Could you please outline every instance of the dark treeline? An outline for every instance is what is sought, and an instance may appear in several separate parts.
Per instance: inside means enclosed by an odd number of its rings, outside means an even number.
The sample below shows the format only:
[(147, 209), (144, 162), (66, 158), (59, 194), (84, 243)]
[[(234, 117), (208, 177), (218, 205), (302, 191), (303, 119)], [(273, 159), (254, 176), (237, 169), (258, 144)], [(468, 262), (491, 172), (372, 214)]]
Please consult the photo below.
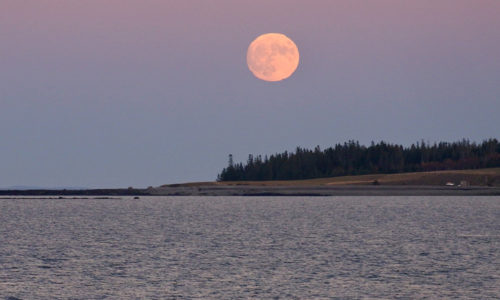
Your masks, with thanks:
[(382, 142), (376, 144), (372, 142), (370, 146), (361, 145), (355, 141), (351, 141), (322, 150), (318, 146), (313, 150), (298, 147), (294, 152), (285, 152), (265, 157), (250, 155), (246, 163), (234, 163), (231, 155), (229, 155), (229, 163), (218, 176), (218, 181), (249, 180), (282, 180), (305, 179), (351, 175), (445, 170), (472, 169), (494, 167), (500, 167), (500, 144), (497, 139), (490, 139), (478, 144), (465, 139), (461, 141), (450, 143), (444, 142), (429, 144), (423, 141), (408, 147)]

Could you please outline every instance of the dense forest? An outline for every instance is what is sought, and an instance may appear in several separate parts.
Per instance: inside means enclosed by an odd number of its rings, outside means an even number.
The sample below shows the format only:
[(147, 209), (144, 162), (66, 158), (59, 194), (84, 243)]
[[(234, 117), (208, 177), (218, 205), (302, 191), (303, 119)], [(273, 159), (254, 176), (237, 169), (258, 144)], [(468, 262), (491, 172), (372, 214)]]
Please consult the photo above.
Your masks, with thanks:
[(384, 142), (373, 143), (369, 146), (360, 145), (358, 141), (351, 141), (322, 150), (317, 146), (314, 150), (304, 149), (299, 147), (293, 152), (285, 152), (265, 157), (250, 155), (245, 163), (234, 163), (232, 155), (229, 155), (229, 163), (218, 176), (218, 181), (253, 180), (282, 180), (305, 179), (351, 175), (428, 171), (484, 168), (493, 167), (500, 167), (500, 144), (497, 139), (490, 139), (478, 144), (465, 139), (461, 141), (451, 143), (443, 142), (430, 144), (423, 141), (412, 145), (408, 147)]

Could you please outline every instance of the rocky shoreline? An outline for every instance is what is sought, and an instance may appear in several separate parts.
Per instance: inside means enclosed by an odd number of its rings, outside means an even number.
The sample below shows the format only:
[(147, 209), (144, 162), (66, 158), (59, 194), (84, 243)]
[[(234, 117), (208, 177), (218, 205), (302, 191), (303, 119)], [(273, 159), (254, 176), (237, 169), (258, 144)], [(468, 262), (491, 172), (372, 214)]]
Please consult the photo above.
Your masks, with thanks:
[(246, 185), (238, 186), (216, 185), (209, 185), (205, 186), (174, 186), (157, 188), (151, 191), (154, 195), (201, 196), (421, 196), (457, 196), (462, 195), (466, 196), (487, 195), (493, 196), (500, 195), (500, 187), (452, 187), (430, 186), (386, 186), (364, 185), (347, 185), (325, 186), (254, 186)]
[(500, 196), (500, 187), (471, 186), (467, 187), (430, 186), (374, 185), (298, 186), (276, 186), (236, 185), (215, 185), (175, 185), (144, 189), (100, 189), (78, 190), (4, 190), (0, 191), (0, 196)]

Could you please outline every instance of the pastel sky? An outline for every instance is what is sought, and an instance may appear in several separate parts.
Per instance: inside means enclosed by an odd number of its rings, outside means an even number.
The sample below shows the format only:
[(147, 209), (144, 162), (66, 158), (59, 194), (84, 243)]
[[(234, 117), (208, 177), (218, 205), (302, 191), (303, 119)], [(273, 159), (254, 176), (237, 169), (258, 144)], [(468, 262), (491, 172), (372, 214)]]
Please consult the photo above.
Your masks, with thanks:
[[(249, 154), (270, 154), (300, 147), (329, 146), (354, 138), (364, 144), (380, 140), (407, 145), (417, 141), (454, 141), (465, 137), (477, 141), (500, 135), (500, 0), (380, 0), (366, 1), (344, 0), (307, 1), (161, 0), (0, 0), (0, 188), (16, 185), (106, 187), (144, 187), (179, 182), (214, 180), (232, 152), (236, 161), (244, 161)], [(302, 55), (297, 72), (285, 81), (274, 83), (257, 80), (246, 67), (246, 49), (255, 36), (269, 32), (281, 32), (295, 41)]]

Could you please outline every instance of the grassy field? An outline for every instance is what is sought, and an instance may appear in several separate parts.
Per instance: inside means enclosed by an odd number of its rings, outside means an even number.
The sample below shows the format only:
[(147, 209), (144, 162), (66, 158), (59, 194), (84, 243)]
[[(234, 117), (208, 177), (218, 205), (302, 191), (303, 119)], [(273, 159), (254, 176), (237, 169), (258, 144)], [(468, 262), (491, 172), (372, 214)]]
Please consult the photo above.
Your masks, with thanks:
[(373, 184), (388, 185), (418, 185), (443, 186), (449, 182), (457, 185), (464, 181), (468, 182), (472, 186), (500, 186), (500, 168), (491, 168), (487, 169), (460, 170), (425, 172), (404, 173), (390, 174), (377, 174), (353, 176), (346, 176), (327, 178), (321, 178), (304, 180), (274, 181), (239, 181), (217, 182), (200, 182), (188, 183), (177, 185), (167, 185), (170, 186), (203, 186), (212, 185), (231, 186), (238, 185), (242, 186), (246, 185), (259, 186), (323, 186), (346, 185), (369, 185)]

